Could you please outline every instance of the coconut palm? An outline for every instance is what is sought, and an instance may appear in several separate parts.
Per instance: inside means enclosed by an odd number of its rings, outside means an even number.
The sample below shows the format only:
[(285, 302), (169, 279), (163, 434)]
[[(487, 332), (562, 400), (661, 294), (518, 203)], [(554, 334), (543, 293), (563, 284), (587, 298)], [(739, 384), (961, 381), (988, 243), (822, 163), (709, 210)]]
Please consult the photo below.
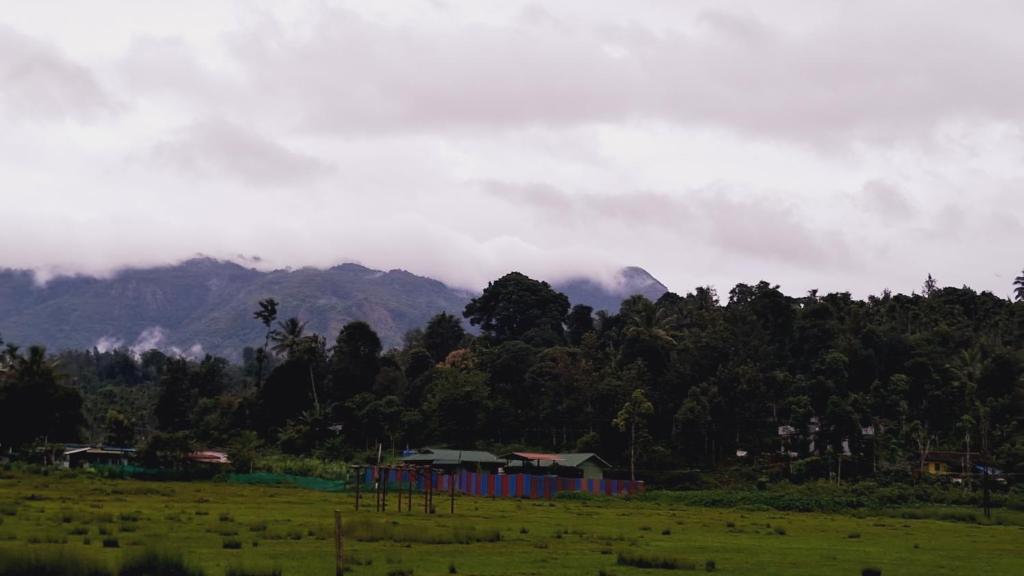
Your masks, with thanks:
[(1015, 288), (1014, 290), (1015, 300), (1019, 302), (1024, 301), (1024, 271), (1022, 271), (1021, 275), (1016, 277), (1014, 280), (1014, 284)]
[(270, 339), (274, 344), (271, 349), (276, 354), (284, 354), (291, 357), (304, 345), (304, 333), (306, 324), (293, 317), (278, 323), (278, 328), (271, 333)]

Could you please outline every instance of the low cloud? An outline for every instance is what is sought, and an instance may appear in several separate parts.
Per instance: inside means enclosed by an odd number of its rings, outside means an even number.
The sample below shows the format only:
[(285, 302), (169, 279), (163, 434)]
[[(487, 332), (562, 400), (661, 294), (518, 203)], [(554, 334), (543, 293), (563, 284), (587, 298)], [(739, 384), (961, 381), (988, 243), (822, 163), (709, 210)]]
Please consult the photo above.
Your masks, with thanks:
[(114, 111), (117, 107), (112, 97), (107, 94), (89, 69), (69, 59), (52, 46), (43, 41), (18, 32), (0, 22), (0, 113), (6, 112), (7, 122), (29, 119), (40, 121), (54, 121), (63, 119), (90, 120), (100, 115)]
[(309, 182), (327, 171), (327, 167), (316, 159), (293, 151), (284, 146), (253, 131), (223, 120), (210, 120), (193, 124), (179, 131), (174, 138), (156, 145), (151, 152), (151, 158), (156, 162), (199, 177), (224, 176), (236, 179), (248, 185), (256, 186), (295, 185)]

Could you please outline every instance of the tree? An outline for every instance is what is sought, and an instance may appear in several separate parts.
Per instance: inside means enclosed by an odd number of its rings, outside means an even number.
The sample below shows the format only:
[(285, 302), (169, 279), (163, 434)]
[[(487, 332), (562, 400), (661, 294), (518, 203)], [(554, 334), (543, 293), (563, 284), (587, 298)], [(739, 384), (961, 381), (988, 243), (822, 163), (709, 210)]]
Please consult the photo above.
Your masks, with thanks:
[(937, 282), (929, 272), (921, 290), (925, 296), (931, 296), (938, 290), (937, 286)]
[(583, 338), (586, 334), (594, 331), (593, 307), (581, 304), (574, 305), (566, 319), (567, 338), (571, 346), (579, 346)]
[(83, 400), (78, 390), (62, 384), (55, 365), (47, 358), (45, 348), (37, 346), (29, 347), (26, 354), (20, 354), (17, 347), (9, 346), (4, 352), (3, 371), (0, 375), (0, 445), (7, 447), (21, 447), (39, 439), (59, 442), (76, 441), (85, 422), (82, 410)]
[(132, 420), (116, 409), (110, 409), (106, 414), (104, 426), (106, 430), (106, 443), (114, 446), (123, 447), (133, 447), (135, 440), (135, 426)]
[(460, 347), (465, 336), (465, 332), (459, 319), (452, 315), (442, 312), (430, 319), (423, 333), (422, 340), (423, 347), (429, 352), (435, 363), (443, 362), (449, 353)]
[(269, 339), (275, 343), (272, 349), (276, 354), (283, 354), (292, 359), (302, 349), (304, 342), (304, 333), (306, 324), (293, 317), (278, 323), (278, 328), (270, 333)]
[(365, 321), (355, 321), (345, 325), (338, 334), (331, 359), (332, 387), (331, 399), (341, 402), (361, 392), (371, 392), (380, 369), (380, 356), (382, 345), (379, 337)]
[(623, 406), (613, 421), (614, 425), (621, 431), (629, 430), (630, 479), (635, 481), (636, 441), (638, 429), (642, 430), (647, 417), (654, 412), (654, 408), (641, 388), (636, 388), (629, 399)]
[(272, 298), (268, 298), (258, 302), (259, 309), (254, 314), (254, 318), (260, 321), (265, 327), (265, 340), (263, 346), (258, 349), (256, 353), (257, 371), (257, 387), (262, 384), (263, 369), (272, 332), (272, 325), (277, 317), (277, 301)]
[(1014, 293), (1015, 299), (1018, 303), (1024, 301), (1024, 271), (1022, 271), (1021, 275), (1016, 277), (1014, 280), (1014, 287), (1015, 285)]
[(512, 272), (489, 284), (480, 296), (470, 301), (463, 314), (473, 326), (479, 326), (488, 337), (497, 342), (538, 338), (562, 337), (563, 323), (570, 307), (567, 296), (554, 290), (545, 282), (536, 281), (518, 272)]

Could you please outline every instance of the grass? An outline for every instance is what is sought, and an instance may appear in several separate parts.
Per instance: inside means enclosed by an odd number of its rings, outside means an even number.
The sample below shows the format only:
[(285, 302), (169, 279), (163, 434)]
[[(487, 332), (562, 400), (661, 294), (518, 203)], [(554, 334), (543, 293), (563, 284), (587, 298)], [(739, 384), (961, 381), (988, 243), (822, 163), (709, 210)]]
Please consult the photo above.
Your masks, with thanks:
[[(211, 482), (169, 483), (52, 475), (44, 478), (17, 473), (0, 481), (0, 558), (19, 554), (23, 563), (42, 558), (59, 560), (74, 552), (102, 569), (116, 568), (154, 546), (179, 551), (185, 568), (212, 576), (290, 576), (330, 573), (334, 568), (333, 511), (341, 509), (345, 531), (346, 568), (356, 575), (382, 576), (390, 573), (499, 575), (509, 573), (637, 576), (671, 571), (638, 567), (642, 563), (676, 562), (679, 566), (731, 575), (777, 575), (860, 574), (865, 567), (877, 567), (884, 574), (1024, 574), (1024, 559), (1018, 552), (1024, 537), (1024, 513), (1002, 509), (988, 522), (978, 510), (958, 507), (921, 507), (849, 513), (784, 512), (747, 506), (706, 508), (663, 499), (578, 498), (551, 502), (459, 497), (454, 518), (440, 505), (435, 515), (422, 514), (422, 497), (415, 498), (416, 512), (397, 512), (393, 498), (385, 515), (367, 509), (355, 513), (352, 494), (322, 493), (284, 486), (253, 486)], [(84, 528), (94, 539), (87, 546), (82, 537), (66, 538)], [(114, 549), (99, 544), (107, 539), (119, 542)], [(0, 576), (21, 574), (3, 571), (0, 559)], [(80, 570), (71, 576), (93, 576)], [(242, 549), (231, 549), (237, 539)]]

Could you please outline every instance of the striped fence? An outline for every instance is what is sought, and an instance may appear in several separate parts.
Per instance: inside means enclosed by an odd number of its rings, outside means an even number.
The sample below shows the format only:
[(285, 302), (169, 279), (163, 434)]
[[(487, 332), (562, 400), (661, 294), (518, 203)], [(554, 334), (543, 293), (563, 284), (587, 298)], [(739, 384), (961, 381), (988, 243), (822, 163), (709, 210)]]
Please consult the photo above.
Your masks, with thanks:
[[(433, 491), (445, 493), (451, 490), (451, 481), (455, 481), (455, 491), (465, 495), (491, 497), (505, 497), (539, 499), (551, 499), (564, 492), (582, 492), (590, 494), (610, 496), (640, 494), (644, 493), (644, 482), (626, 480), (565, 478), (548, 475), (511, 474), (496, 474), (485, 472), (458, 471), (455, 476), (438, 470), (430, 470)], [(402, 469), (384, 467), (382, 471), (386, 474), (388, 486), (398, 489), (407, 486), (411, 476), (416, 491), (423, 491), (426, 487), (427, 469)], [(379, 471), (377, 467), (367, 467), (364, 472), (364, 485), (373, 486), (377, 479)]]

